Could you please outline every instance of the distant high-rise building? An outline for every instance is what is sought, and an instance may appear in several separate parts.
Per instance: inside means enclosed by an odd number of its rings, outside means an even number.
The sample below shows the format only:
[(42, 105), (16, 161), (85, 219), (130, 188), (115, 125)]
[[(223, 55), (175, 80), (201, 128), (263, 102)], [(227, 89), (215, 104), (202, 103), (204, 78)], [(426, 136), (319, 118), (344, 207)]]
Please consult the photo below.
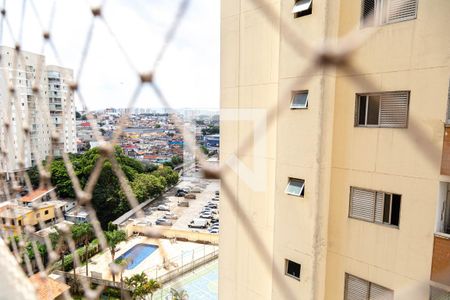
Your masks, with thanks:
[(70, 90), (69, 85), (73, 80), (73, 70), (57, 66), (47, 66), (48, 90), (49, 106), (50, 114), (53, 124), (60, 134), (60, 138), (59, 142), (53, 146), (54, 156), (60, 156), (62, 152), (73, 153), (77, 153), (76, 138), (76, 122), (75, 118), (76, 114), (73, 91)]
[[(52, 122), (56, 129), (62, 133), (62, 137), (65, 147), (56, 146), (54, 154), (60, 156), (62, 148), (67, 152), (76, 152), (75, 137), (75, 110), (72, 91), (67, 86), (72, 77), (71, 70), (58, 67), (45, 65), (45, 56), (25, 51), (18, 52), (13, 48), (2, 46), (0, 50), (1, 56), (0, 69), (0, 148), (3, 154), (0, 160), (0, 172), (13, 172), (31, 167), (39, 160), (44, 160), (51, 152), (51, 126)], [(64, 83), (58, 85), (54, 77), (57, 72), (64, 79)]]
[[(450, 1), (389, 0), (323, 1), (302, 0), (262, 1), (223, 1), (221, 15), (221, 107), (239, 121), (221, 118), (221, 160), (223, 167), (220, 216), (219, 299), (269, 299), (348, 300), (393, 299), (397, 300), (450, 299), (450, 127), (449, 63), (450, 35)], [(312, 46), (328, 44), (342, 38), (349, 43), (368, 37), (349, 57), (353, 68), (322, 67), (309, 68), (316, 58), (308, 57), (304, 47), (293, 38), (293, 33)], [(253, 140), (249, 115), (270, 111), (271, 117), (267, 124), (265, 143), (260, 142), (261, 134)], [(265, 172), (250, 173), (259, 166), (265, 166)], [(261, 187), (254, 184), (257, 175), (265, 185)], [(227, 161), (233, 161), (233, 167), (226, 165)], [(365, 19), (371, 12), (375, 17)]]

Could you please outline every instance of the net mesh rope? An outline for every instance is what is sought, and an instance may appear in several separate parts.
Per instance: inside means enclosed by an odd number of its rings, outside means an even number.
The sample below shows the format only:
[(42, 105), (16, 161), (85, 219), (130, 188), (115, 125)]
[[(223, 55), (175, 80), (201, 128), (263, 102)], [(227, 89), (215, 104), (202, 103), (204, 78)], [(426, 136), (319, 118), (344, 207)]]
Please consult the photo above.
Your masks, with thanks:
[[(260, 7), (264, 16), (274, 28), (283, 28), (282, 33), (284, 39), (308, 64), (297, 78), (303, 78), (305, 85), (311, 71), (323, 68), (338, 68), (346, 72), (360, 73), (357, 67), (353, 65), (350, 59), (353, 53), (367, 41), (377, 31), (377, 27), (360, 30), (356, 28), (342, 38), (319, 45), (314, 45), (302, 38), (301, 31), (295, 29), (279, 15), (267, 1), (251, 0), (255, 6)], [(150, 86), (163, 106), (170, 109), (170, 101), (155, 80), (158, 75), (158, 67), (182, 22), (191, 0), (181, 0), (170, 24), (168, 27), (163, 42), (151, 68), (146, 72), (139, 72), (122, 43), (111, 27), (106, 17), (102, 14), (106, 0), (93, 7), (86, 3), (86, 10), (90, 10), (91, 18), (83, 47), (80, 50), (82, 54), (74, 79), (69, 85), (70, 91), (76, 94), (85, 111), (89, 112), (89, 103), (96, 99), (86, 99), (79, 87), (79, 83), (84, 74), (87, 54), (91, 51), (95, 27), (103, 24), (122, 55), (139, 80), (127, 104), (127, 108), (131, 112), (144, 86)], [(95, 140), (99, 142), (100, 157), (97, 161), (88, 181), (83, 189), (75, 173), (74, 168), (68, 154), (63, 152), (62, 157), (71, 180), (76, 196), (76, 205), (85, 207), (88, 213), (101, 249), (108, 249), (105, 234), (100, 225), (91, 201), (93, 191), (105, 161), (109, 161), (131, 208), (138, 207), (138, 202), (132, 191), (124, 173), (114, 155), (114, 146), (118, 144), (129, 117), (127, 113), (122, 114), (111, 140), (105, 140), (101, 133), (93, 115), (87, 112), (87, 118), (91, 123)], [(2, 76), (8, 84), (4, 99), (13, 104), (4, 106), (2, 128), (5, 136), (10, 137), (12, 106), (15, 107), (16, 117), (21, 125), (21, 132), (17, 132), (18, 150), (14, 153), (7, 152), (14, 140), (5, 137), (5, 145), (0, 145), (1, 151), (0, 163), (6, 166), (12, 159), (17, 161), (20, 171), (8, 174), (9, 181), (3, 173), (0, 183), (0, 188), (6, 196), (13, 195), (22, 189), (19, 178), (23, 178), (28, 191), (33, 191), (30, 179), (25, 171), (25, 155), (26, 147), (29, 143), (31, 130), (26, 117), (21, 110), (15, 81), (9, 82), (10, 74), (4, 67)], [(21, 227), (14, 223), (22, 230), (17, 242), (8, 231), (3, 233), (3, 240), (11, 243), (12, 254), (20, 263), (23, 259), (29, 276), (33, 274), (30, 260), (27, 255), (23, 255), (27, 241), (31, 242), (40, 276), (45, 279), (51, 271), (51, 265), (59, 259), (60, 247), (66, 244), (73, 255), (75, 266), (81, 266), (82, 264), (68, 226), (61, 226), (61, 239), (54, 249), (49, 237), (45, 237), (45, 245), (47, 249), (49, 264), (46, 268), (36, 243), (29, 238), (34, 229), (30, 226)], [(25, 9), (31, 10), (36, 18), (41, 33), (42, 51), (49, 48), (60, 66), (64, 66), (60, 53), (52, 38), (52, 29), (55, 12), (54, 4), (48, 20), (44, 20), (37, 9), (38, 1), (32, 0), (24, 0), (18, 35), (11, 24), (4, 0), (0, 17), (0, 46), (6, 31), (14, 37), (15, 45), (14, 50), (15, 54), (12, 69), (17, 71), (17, 64), (25, 65), (25, 58), (21, 47), (25, 20)], [(237, 200), (232, 188), (227, 181), (221, 181), (221, 188), (230, 206), (239, 219), (249, 238), (258, 250), (256, 254), (266, 262), (266, 268), (271, 269), (271, 257), (259, 235)], [(51, 129), (51, 150), (55, 148), (62, 134), (54, 126), (42, 93), (43, 79), (40, 75), (45, 69), (45, 65), (38, 63), (36, 72), (37, 76), (33, 79), (31, 88), (44, 121)], [(223, 167), (212, 167), (206, 161), (206, 157), (193, 142), (196, 139), (191, 136), (185, 139), (185, 147), (195, 154), (203, 170), (203, 176), (208, 179), (222, 179), (230, 169)], [(40, 188), (52, 189), (50, 166), (54, 158), (51, 151), (44, 164), (40, 159), (36, 160), (40, 177)], [(104, 287), (91, 288), (89, 281), (81, 275), (78, 279), (87, 299), (97, 299)], [(287, 287), (281, 276), (274, 276), (274, 284), (278, 284), (286, 299), (295, 299), (291, 289)], [(267, 112), (267, 127), (273, 126), (274, 122), (283, 112), (274, 105)], [(348, 79), (367, 90), (375, 90), (371, 81), (360, 77), (353, 76)], [(253, 135), (249, 134), (237, 148), (236, 153), (241, 154), (247, 151), (253, 140)], [(163, 237), (158, 229), (149, 227), (144, 235), (157, 239)], [(183, 128), (184, 122), (173, 113), (172, 117), (177, 130), (189, 135)], [(119, 274), (121, 266), (111, 264), (111, 272)], [(58, 220), (64, 220), (62, 212), (56, 210)], [(417, 136), (425, 136), (418, 128), (413, 134)], [(136, 217), (143, 217), (143, 210), (137, 210)], [(41, 228), (49, 227), (41, 219), (39, 223)], [(54, 201), (58, 197), (53, 190), (50, 195)], [(159, 243), (161, 255), (165, 255), (163, 245)], [(63, 297), (70, 299), (70, 292), (65, 292)], [(38, 157), (39, 150), (29, 149)], [(365, 19), (371, 19), (372, 15), (368, 14)], [(284, 99), (290, 99), (290, 95), (285, 95)], [(432, 149), (434, 153), (440, 150)]]

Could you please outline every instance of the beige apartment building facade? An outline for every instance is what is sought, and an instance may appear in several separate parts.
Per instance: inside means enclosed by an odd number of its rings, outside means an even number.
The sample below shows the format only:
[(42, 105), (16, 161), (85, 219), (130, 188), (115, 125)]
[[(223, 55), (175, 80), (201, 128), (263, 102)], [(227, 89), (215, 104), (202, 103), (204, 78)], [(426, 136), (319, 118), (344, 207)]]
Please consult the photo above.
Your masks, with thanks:
[[(448, 184), (450, 180), (450, 130), (445, 130), (448, 123), (450, 24), (450, 1), (436, 0), (276, 1), (222, 0), (221, 25), (221, 108), (241, 121), (221, 119), (221, 162), (225, 170), (221, 195), (221, 211), (219, 296), (223, 299), (447, 299), (450, 295), (450, 201)], [(309, 68), (311, 61), (301, 44), (291, 43), (294, 33), (315, 48), (352, 34), (358, 37), (370, 36), (349, 57), (353, 68)], [(267, 111), (266, 143), (263, 151), (257, 151), (247, 137), (252, 134), (252, 125), (239, 116), (247, 109)], [(246, 169), (260, 164), (265, 166), (265, 190), (256, 190), (248, 182)], [(226, 166), (230, 155), (236, 155), (245, 167), (233, 168)], [(373, 11), (374, 18), (362, 19)], [(264, 7), (271, 9), (268, 18)]]
[[(53, 150), (53, 155), (60, 156), (62, 151), (76, 153), (76, 145), (75, 108), (73, 93), (68, 87), (72, 79), (73, 70), (55, 66), (46, 66), (45, 56), (27, 51), (21, 51), (19, 55), (16, 49), (1, 45), (0, 76), (0, 148), (3, 154), (0, 160), (0, 172), (12, 173), (35, 165), (37, 161), (46, 159)], [(52, 147), (52, 127), (60, 133), (60, 141)], [(24, 133), (24, 127), (29, 129), (29, 139)], [(38, 93), (33, 91), (34, 86), (39, 89)], [(5, 123), (10, 127), (6, 131)], [(19, 162), (23, 162), (22, 166)]]

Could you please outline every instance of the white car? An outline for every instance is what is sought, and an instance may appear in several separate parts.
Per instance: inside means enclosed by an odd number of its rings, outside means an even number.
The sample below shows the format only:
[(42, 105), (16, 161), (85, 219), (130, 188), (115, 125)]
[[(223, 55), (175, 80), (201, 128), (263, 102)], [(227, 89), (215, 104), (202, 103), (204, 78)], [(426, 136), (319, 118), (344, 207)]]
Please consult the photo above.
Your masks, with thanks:
[(204, 229), (207, 228), (208, 224), (208, 221), (204, 219), (193, 219), (188, 226), (190, 228), (200, 228)]
[(169, 206), (161, 204), (162, 205), (160, 205), (156, 208), (160, 211), (170, 211), (170, 210)]
[(202, 213), (199, 217), (205, 219), (210, 219), (212, 218), (212, 214), (207, 212)]
[(174, 219), (172, 220), (178, 219), (178, 216), (172, 212), (166, 212), (164, 215), (165, 218), (168, 219)]
[(212, 234), (218, 234), (219, 233), (219, 229), (217, 228), (212, 228), (214, 229), (209, 229), (208, 232)]

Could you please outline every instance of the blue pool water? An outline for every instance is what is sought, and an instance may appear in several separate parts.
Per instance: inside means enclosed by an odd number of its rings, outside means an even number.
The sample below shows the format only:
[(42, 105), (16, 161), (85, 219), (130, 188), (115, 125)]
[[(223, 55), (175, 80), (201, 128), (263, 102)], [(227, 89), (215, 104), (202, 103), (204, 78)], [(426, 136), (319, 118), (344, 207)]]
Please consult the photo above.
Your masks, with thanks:
[(128, 270), (132, 269), (142, 262), (142, 261), (155, 251), (158, 247), (158, 246), (146, 244), (137, 244), (131, 248), (119, 257), (118, 259), (125, 259), (129, 262), (126, 268)]

